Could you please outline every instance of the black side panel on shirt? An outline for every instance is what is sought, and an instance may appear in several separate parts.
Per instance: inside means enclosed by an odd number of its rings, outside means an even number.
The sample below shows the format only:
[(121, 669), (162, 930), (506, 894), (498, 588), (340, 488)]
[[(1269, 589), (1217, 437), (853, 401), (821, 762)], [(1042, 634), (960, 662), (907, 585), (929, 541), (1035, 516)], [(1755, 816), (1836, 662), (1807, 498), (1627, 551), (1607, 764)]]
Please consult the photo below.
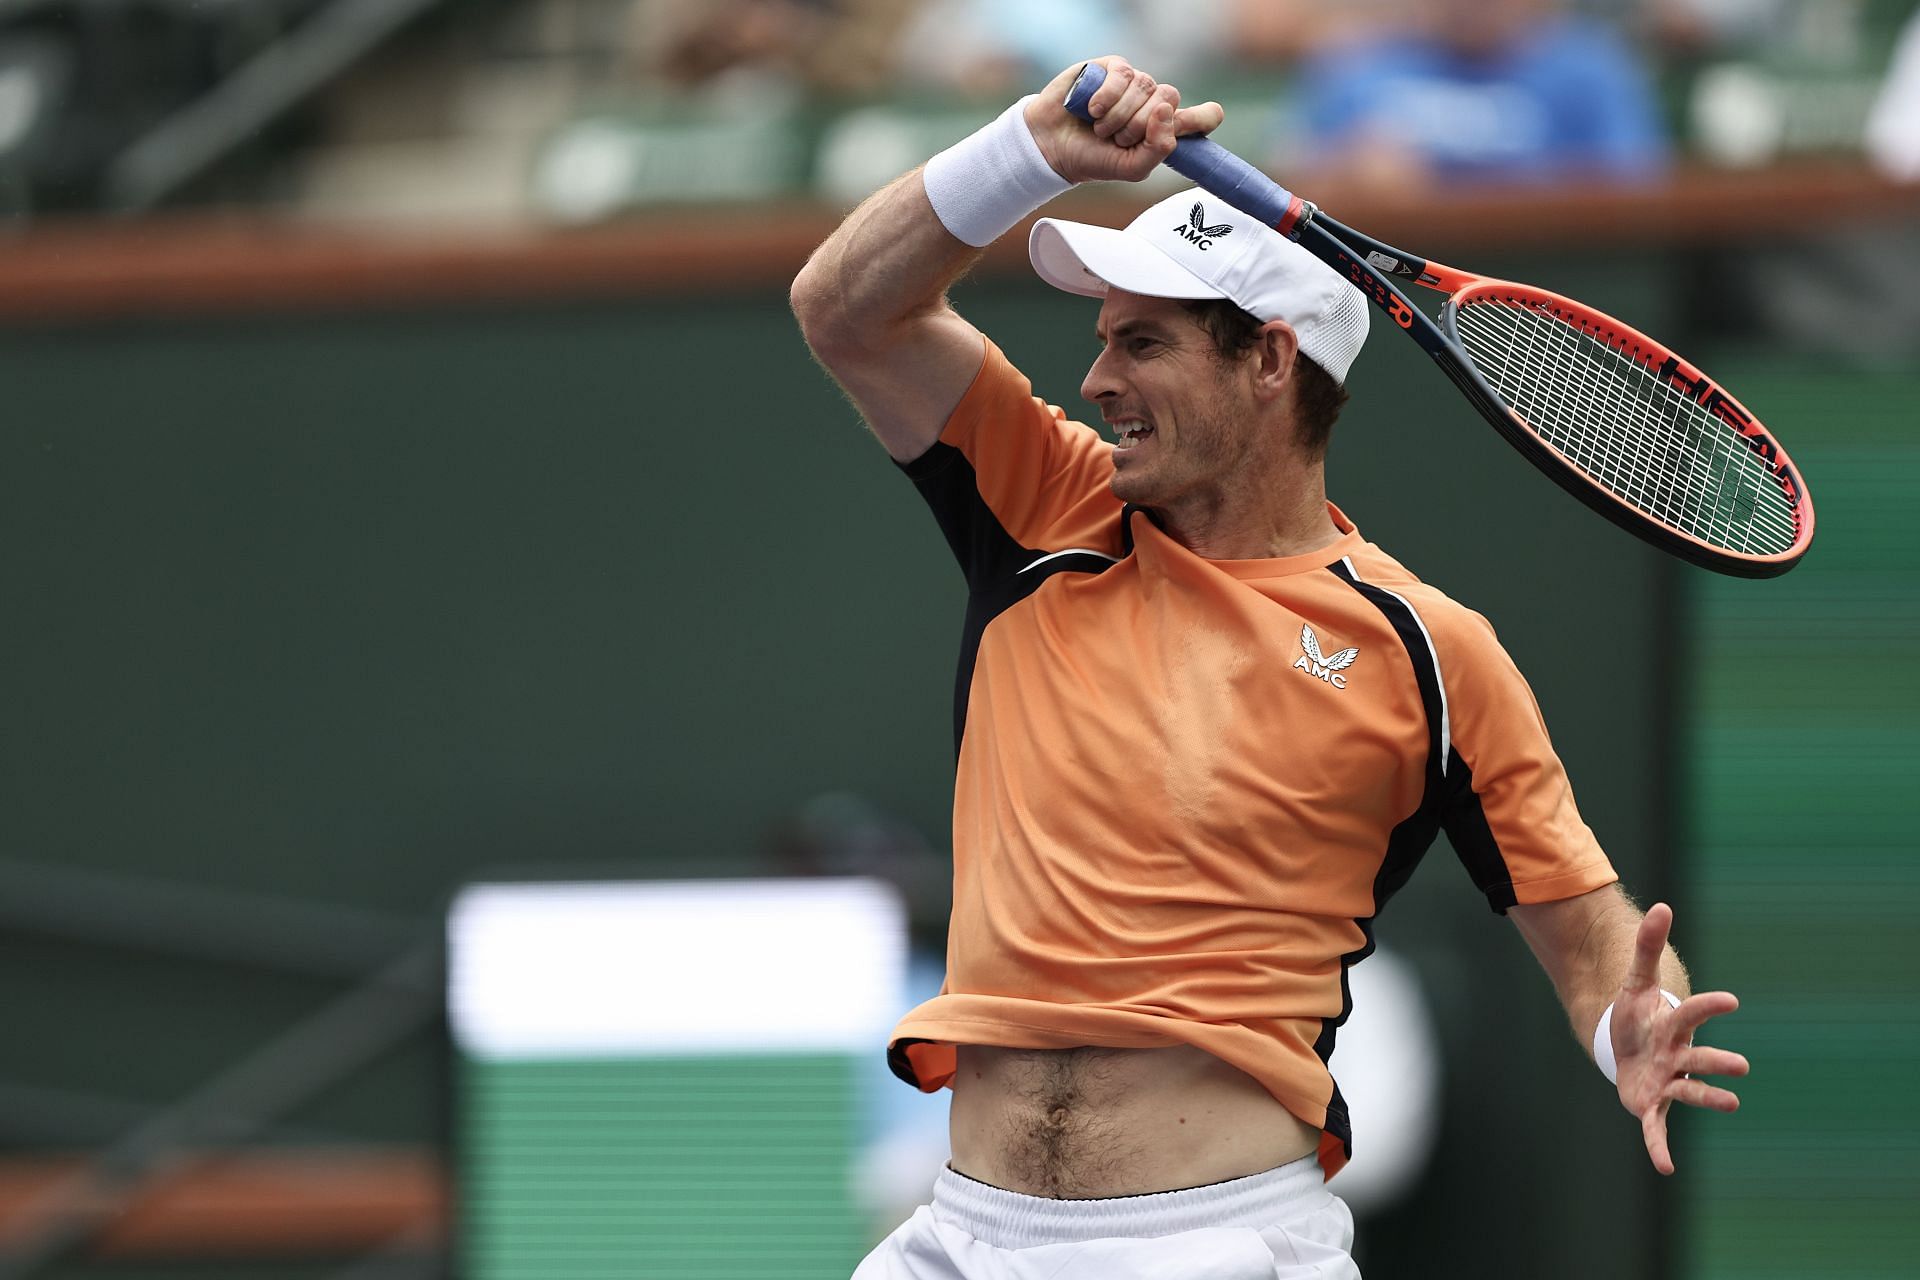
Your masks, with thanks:
[(932, 1042), (918, 1038), (909, 1038), (900, 1041), (890, 1046), (887, 1053), (887, 1061), (889, 1069), (896, 1078), (919, 1089), (920, 1084), (907, 1053), (908, 1046)]
[(1478, 795), (1473, 788), (1471, 771), (1456, 751), (1450, 757), (1447, 792), (1441, 810), (1441, 821), (1458, 858), (1487, 899), (1492, 910), (1503, 915), (1517, 902), (1511, 876), (1486, 817)]
[[(1394, 594), (1356, 579), (1342, 562), (1331, 567), (1336, 574), (1353, 585), (1390, 619), (1413, 661), (1430, 726), (1430, 750), (1425, 807), (1431, 806), (1463, 865), (1496, 913), (1504, 914), (1516, 901), (1510, 874), (1473, 785), (1472, 771), (1451, 744), (1441, 742), (1440, 679), (1426, 636), (1409, 607)], [(1445, 749), (1447, 765), (1443, 775), (1435, 767)], [(1406, 874), (1391, 885), (1390, 893), (1405, 883)]]
[(1415, 676), (1428, 722), (1429, 750), (1426, 773), (1426, 800), (1432, 800), (1443, 784), (1442, 755), (1445, 745), (1442, 740), (1443, 700), (1440, 675), (1425, 632), (1410, 606), (1396, 594), (1358, 579), (1344, 560), (1328, 566), (1331, 572), (1352, 586), (1387, 618), (1407, 651)]
[(1005, 530), (979, 493), (976, 471), (961, 449), (937, 442), (915, 460), (897, 465), (913, 482), (931, 509), (972, 591), (978, 591), (982, 585), (1013, 574), (1040, 554), (1022, 547)]
[(969, 592), (954, 692), (954, 742), (957, 755), (964, 732), (971, 681), (982, 636), (995, 617), (1034, 592), (1056, 572), (1098, 573), (1114, 562), (1100, 553), (1084, 552), (1050, 556), (1048, 552), (1024, 547), (1007, 532), (981, 495), (974, 466), (957, 447), (938, 442), (918, 458), (899, 465), (916, 486), (933, 513), (966, 578)]
[[(1411, 815), (1395, 826), (1372, 887), (1374, 915), (1356, 920), (1364, 938), (1361, 947), (1342, 956), (1342, 1009), (1337, 1018), (1325, 1020), (1314, 1047), (1323, 1062), (1331, 1060), (1338, 1030), (1353, 1010), (1348, 971), (1376, 949), (1375, 920), (1387, 901), (1407, 882), (1440, 829), (1443, 805), (1459, 756), (1449, 753), (1445, 772), (1441, 768), (1443, 710), (1440, 675), (1425, 635), (1410, 607), (1394, 594), (1360, 581), (1342, 561), (1327, 566), (1384, 614), (1406, 648), (1421, 695), (1429, 731), (1429, 749), (1422, 800)], [(1336, 1083), (1328, 1107), (1327, 1131), (1341, 1140), (1350, 1159), (1352, 1152), (1349, 1111)]]

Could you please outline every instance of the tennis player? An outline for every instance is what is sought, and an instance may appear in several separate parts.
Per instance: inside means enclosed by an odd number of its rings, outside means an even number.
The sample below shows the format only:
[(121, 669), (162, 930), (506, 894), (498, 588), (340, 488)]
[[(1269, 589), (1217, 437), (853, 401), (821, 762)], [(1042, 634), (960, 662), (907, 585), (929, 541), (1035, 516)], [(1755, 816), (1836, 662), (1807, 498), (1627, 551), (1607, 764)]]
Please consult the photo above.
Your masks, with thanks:
[(1730, 1112), (1736, 1097), (1689, 1074), (1745, 1074), (1740, 1055), (1691, 1044), (1695, 1029), (1738, 1004), (1728, 992), (1694, 995), (1668, 942), (1670, 909), (1636, 910), (1579, 812), (1529, 690), (1485, 620), (1414, 577), (1325, 499), (1323, 454), (1368, 322), (1361, 295), (1298, 247), (1198, 191), (1162, 200), (1122, 230), (1041, 218), (1028, 242), (1034, 269), (1057, 288), (1099, 299), (1096, 355), (1081, 388), (1112, 440), (1041, 401), (1000, 350), (952, 309), (944, 295), (987, 245), (1074, 183), (1145, 178), (1183, 135), (1219, 126), (1219, 105), (1181, 106), (1178, 91), (1112, 56), (1088, 127), (1060, 107), (1077, 68), (863, 203), (812, 256), (791, 294), (808, 342), (933, 509), (970, 587), (956, 701), (955, 890), (944, 991), (900, 1022), (888, 1051), (895, 1073), (927, 1092), (950, 1086), (952, 1155), (932, 1200), (868, 1256), (857, 1279), (1354, 1277), (1351, 1214), (1324, 1184), (1350, 1156), (1349, 1116), (1327, 1064), (1348, 1007), (1346, 969), (1372, 951), (1374, 918), (1442, 828), (1492, 906), (1516, 922), (1642, 1133), (1654, 1167), (1671, 1172), (1664, 1117), (1674, 1101)]

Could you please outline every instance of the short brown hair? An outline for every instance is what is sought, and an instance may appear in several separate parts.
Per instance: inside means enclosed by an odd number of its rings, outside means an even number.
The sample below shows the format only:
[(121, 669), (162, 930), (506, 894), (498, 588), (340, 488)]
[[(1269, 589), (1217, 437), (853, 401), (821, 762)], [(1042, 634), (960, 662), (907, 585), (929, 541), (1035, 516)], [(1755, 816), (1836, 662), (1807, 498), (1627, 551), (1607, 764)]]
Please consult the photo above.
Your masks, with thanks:
[[(1296, 381), (1295, 396), (1303, 446), (1314, 456), (1325, 455), (1333, 426), (1350, 395), (1318, 362), (1297, 353), (1292, 371)], [(1210, 338), (1217, 358), (1226, 363), (1243, 359), (1257, 341), (1262, 322), (1230, 300), (1226, 299), (1183, 300), (1182, 306)]]

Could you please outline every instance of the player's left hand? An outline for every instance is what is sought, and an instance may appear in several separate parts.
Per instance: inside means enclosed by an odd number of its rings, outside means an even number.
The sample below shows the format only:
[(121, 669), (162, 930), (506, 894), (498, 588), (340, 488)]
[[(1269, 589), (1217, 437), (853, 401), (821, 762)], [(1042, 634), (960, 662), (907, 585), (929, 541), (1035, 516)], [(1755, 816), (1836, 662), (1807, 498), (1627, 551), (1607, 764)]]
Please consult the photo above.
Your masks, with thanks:
[(1693, 1044), (1694, 1032), (1711, 1018), (1733, 1012), (1740, 1002), (1731, 992), (1717, 991), (1692, 995), (1673, 1008), (1659, 989), (1658, 974), (1672, 924), (1673, 910), (1662, 902), (1649, 908), (1640, 924), (1629, 971), (1614, 1002), (1611, 1029), (1618, 1093), (1623, 1106), (1640, 1120), (1647, 1151), (1655, 1169), (1664, 1175), (1675, 1171), (1667, 1144), (1667, 1113), (1674, 1102), (1724, 1112), (1735, 1112), (1740, 1102), (1734, 1093), (1690, 1077), (1702, 1075), (1746, 1076), (1749, 1061), (1739, 1053)]

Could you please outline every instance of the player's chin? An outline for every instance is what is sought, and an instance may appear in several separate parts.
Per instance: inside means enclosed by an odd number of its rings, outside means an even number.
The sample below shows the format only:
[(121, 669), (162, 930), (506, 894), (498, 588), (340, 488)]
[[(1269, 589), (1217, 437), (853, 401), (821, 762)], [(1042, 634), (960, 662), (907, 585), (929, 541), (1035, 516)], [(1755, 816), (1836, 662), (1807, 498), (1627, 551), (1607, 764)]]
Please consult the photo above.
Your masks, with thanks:
[(1111, 456), (1114, 470), (1110, 483), (1113, 493), (1124, 501), (1143, 504), (1149, 501), (1155, 486), (1153, 480), (1154, 467), (1149, 459), (1143, 456), (1139, 446), (1129, 449), (1116, 449)]
[(1139, 505), (1151, 505), (1154, 487), (1149, 476), (1142, 474), (1148, 469), (1136, 462), (1128, 462), (1116, 457), (1114, 473), (1110, 481), (1111, 492), (1123, 502)]

